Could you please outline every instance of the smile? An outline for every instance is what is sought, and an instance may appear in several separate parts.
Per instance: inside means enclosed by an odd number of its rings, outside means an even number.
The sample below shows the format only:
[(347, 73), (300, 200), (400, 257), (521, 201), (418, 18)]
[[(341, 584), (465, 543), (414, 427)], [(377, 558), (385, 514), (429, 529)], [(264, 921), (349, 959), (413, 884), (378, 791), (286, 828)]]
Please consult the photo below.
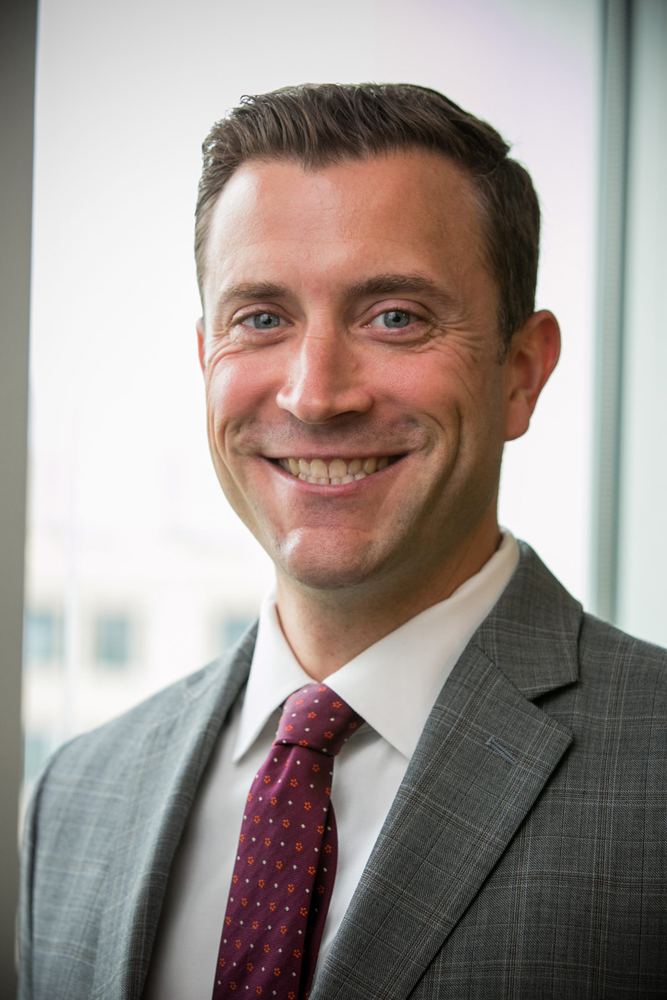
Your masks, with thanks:
[(373, 457), (362, 459), (358, 458), (350, 459), (336, 458), (330, 461), (317, 458), (312, 460), (291, 458), (278, 459), (278, 463), (284, 470), (302, 481), (320, 485), (342, 485), (366, 478), (385, 468), (396, 459), (384, 456), (379, 458)]

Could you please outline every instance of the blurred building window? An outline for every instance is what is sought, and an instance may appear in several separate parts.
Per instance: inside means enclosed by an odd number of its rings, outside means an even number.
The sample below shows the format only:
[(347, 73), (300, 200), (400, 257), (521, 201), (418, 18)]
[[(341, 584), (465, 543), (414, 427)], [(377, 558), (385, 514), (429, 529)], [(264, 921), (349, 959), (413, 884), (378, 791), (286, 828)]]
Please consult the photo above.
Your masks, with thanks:
[(25, 617), (24, 628), (24, 638), (25, 658), (27, 663), (48, 663), (58, 659), (61, 653), (61, 618), (53, 611), (43, 610), (28, 610)]
[(131, 648), (132, 628), (130, 620), (126, 616), (115, 615), (111, 616), (99, 615), (95, 623), (95, 661), (99, 666), (114, 668), (123, 668), (129, 664), (131, 657)]

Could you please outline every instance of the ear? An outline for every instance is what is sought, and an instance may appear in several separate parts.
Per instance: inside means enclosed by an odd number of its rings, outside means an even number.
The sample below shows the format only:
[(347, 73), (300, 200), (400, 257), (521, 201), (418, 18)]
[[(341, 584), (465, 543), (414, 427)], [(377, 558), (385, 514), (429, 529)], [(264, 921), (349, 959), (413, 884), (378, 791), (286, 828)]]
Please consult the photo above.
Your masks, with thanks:
[(554, 315), (547, 309), (533, 314), (521, 330), (514, 333), (504, 365), (506, 382), (505, 441), (513, 440), (523, 435), (528, 428), (532, 414), (540, 394), (558, 361), (561, 341), (559, 325)]
[(206, 358), (205, 351), (205, 337), (204, 318), (200, 317), (197, 321), (196, 324), (198, 343), (198, 352), (200, 364), (203, 373), (205, 373)]

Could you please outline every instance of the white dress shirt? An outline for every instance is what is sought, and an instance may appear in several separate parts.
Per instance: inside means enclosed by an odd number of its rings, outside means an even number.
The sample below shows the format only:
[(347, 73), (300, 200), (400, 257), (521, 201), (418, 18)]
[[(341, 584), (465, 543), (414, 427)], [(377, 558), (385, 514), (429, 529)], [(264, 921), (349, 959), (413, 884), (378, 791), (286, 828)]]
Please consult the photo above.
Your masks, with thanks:
[[(331, 903), (324, 930), (316, 975), (332, 943), (441, 688), (475, 630), (495, 605), (518, 563), (518, 545), (511, 534), (505, 530), (499, 548), (479, 572), (464, 583), (447, 600), (430, 607), (355, 657), (325, 680), (366, 722), (344, 746), (335, 761), (332, 794), (338, 833), (338, 865)], [(274, 740), (283, 701), (297, 688), (312, 681), (296, 660), (281, 630), (275, 604), (275, 592), (270, 592), (262, 603), (257, 641), (246, 689), (234, 707), (205, 772), (172, 867), (144, 997), (148, 1000), (210, 1000), (221, 932), (247, 793)]]

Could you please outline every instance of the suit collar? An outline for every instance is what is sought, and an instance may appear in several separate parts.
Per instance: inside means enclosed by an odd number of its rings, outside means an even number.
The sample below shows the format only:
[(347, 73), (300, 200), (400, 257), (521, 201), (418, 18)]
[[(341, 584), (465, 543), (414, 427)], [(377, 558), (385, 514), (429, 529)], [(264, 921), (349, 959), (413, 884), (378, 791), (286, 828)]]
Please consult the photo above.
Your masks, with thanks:
[(520, 560), (513, 577), (493, 610), (471, 639), (506, 675), (529, 701), (578, 679), (578, 638), (584, 611), (547, 568), (529, 545), (520, 541)]
[[(500, 546), (483, 567), (446, 599), (431, 606), (368, 647), (327, 678), (327, 685), (339, 695), (381, 736), (410, 762), (440, 689), (476, 630), (497, 602), (512, 576), (519, 560), (519, 545), (510, 532), (504, 532)], [(301, 667), (283, 634), (276, 607), (276, 594), (273, 590), (265, 598), (260, 613), (258, 633), (233, 758), (238, 761), (252, 744), (274, 710), (295, 690), (312, 680)], [(405, 669), (405, 663), (419, 663), (418, 673)]]
[[(107, 882), (108, 891), (99, 935), (106, 945), (98, 950), (92, 995), (97, 1000), (139, 1000), (143, 991), (172, 859), (182, 834), (202, 774), (224, 721), (247, 679), (256, 635), (254, 628), (244, 636), (231, 654), (175, 686), (171, 698), (163, 698), (164, 709), (149, 723), (143, 723), (138, 739), (133, 744), (133, 758), (125, 762), (126, 796), (116, 828), (123, 833), (114, 846)], [(134, 766), (141, 759), (142, 767)]]
[(574, 681), (577, 675), (577, 639), (582, 610), (555, 580), (528, 546), (522, 546), (520, 563), (502, 598), (472, 639), (440, 693), (342, 925), (311, 994), (311, 1000), (405, 1000), (483, 886), (569, 746), (572, 736), (566, 727), (531, 702), (538, 695)]

